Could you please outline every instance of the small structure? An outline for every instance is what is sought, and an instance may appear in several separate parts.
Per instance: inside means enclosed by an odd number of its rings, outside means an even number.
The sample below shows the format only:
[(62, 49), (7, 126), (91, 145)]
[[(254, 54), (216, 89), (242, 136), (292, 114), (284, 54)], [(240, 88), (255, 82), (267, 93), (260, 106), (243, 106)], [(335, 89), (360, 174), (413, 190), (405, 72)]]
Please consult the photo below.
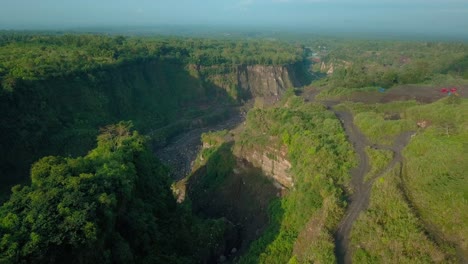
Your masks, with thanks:
[(459, 96), (458, 91), (457, 93), (458, 89), (455, 87), (451, 88), (442, 88), (441, 91), (443, 93), (448, 95), (449, 96), (453, 95), (451, 94), (458, 96)]
[(417, 122), (417, 126), (420, 128), (426, 128), (429, 124), (430, 123), (426, 120), (422, 120)]

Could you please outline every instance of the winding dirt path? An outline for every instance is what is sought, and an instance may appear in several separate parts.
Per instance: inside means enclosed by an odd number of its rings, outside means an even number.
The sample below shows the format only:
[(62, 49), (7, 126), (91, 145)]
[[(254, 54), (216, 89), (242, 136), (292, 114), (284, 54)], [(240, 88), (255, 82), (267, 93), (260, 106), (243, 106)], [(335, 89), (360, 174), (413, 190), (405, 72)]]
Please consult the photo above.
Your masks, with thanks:
[[(395, 140), (393, 146), (384, 146), (371, 144), (366, 137), (356, 126), (353, 121), (353, 117), (351, 113), (343, 111), (336, 111), (333, 107), (337, 102), (323, 102), (328, 109), (334, 112), (341, 122), (344, 128), (349, 140), (353, 145), (359, 160), (358, 166), (354, 168), (350, 171), (351, 177), (351, 182), (352, 194), (349, 199), (349, 204), (344, 217), (339, 224), (335, 234), (335, 241), (336, 245), (335, 250), (336, 257), (339, 264), (343, 263), (347, 264), (352, 262), (352, 257), (349, 248), (349, 239), (353, 224), (363, 210), (367, 209), (372, 187), (374, 181), (388, 172), (397, 164), (403, 162), (402, 151), (409, 141), (413, 132), (408, 132), (400, 134)], [(370, 164), (365, 149), (368, 145), (374, 147), (372, 148), (390, 150), (394, 153), (393, 158), (386, 167), (371, 177), (367, 182), (364, 177), (370, 170)]]

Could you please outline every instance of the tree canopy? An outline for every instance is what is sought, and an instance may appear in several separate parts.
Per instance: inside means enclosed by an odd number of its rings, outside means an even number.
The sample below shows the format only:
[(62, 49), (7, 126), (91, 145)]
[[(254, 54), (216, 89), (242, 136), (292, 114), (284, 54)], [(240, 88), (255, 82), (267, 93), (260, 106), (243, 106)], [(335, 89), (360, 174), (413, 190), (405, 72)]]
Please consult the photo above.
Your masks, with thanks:
[(83, 157), (67, 158), (52, 156), (42, 158), (31, 167), (31, 186), (14, 186), (11, 198), (0, 209), (0, 262), (5, 263), (191, 263), (206, 257), (222, 235), (224, 223), (219, 221), (204, 221), (194, 218), (189, 211), (177, 206), (170, 189), (170, 184), (167, 169), (156, 160), (146, 146), (146, 138), (135, 131), (131, 131), (131, 122), (121, 122), (102, 129), (96, 148)]
[(5, 89), (13, 89), (16, 80), (34, 80), (66, 75), (78, 72), (85, 72), (105, 66), (114, 65), (124, 62), (157, 58), (173, 58), (185, 63), (207, 66), (220, 65), (262, 64), (267, 65), (278, 65), (294, 63), (302, 60), (303, 50), (302, 45), (292, 45), (286, 42), (259, 40), (227, 40), (171, 38), (110, 36), (98, 35), (76, 35), (70, 34), (60, 35), (7, 33), (0, 33), (0, 81)]

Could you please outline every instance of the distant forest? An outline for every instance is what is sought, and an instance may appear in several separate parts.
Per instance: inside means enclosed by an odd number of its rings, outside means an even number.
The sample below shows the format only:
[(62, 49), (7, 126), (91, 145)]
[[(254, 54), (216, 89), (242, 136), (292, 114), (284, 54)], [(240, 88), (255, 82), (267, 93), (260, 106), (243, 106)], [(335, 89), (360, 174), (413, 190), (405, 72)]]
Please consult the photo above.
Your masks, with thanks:
[(326, 73), (333, 68), (333, 73), (322, 79), (317, 85), (325, 84), (332, 87), (355, 88), (374, 86), (382, 86), (388, 88), (396, 85), (421, 83), (442, 85), (455, 80), (468, 80), (468, 44), (462, 43), (392, 41), (344, 40), (319, 39), (307, 43), (319, 58), (320, 63), (316, 63), (313, 67), (314, 72)]
[(66, 75), (73, 73), (92, 70), (100, 67), (119, 64), (119, 63), (157, 58), (167, 59), (171, 58), (180, 60), (185, 63), (207, 66), (218, 65), (234, 65), (249, 64), (278, 65), (292, 63), (302, 59), (304, 48), (300, 45), (291, 45), (285, 42), (255, 40), (247, 41), (204, 39), (192, 39), (153, 37), (139, 37), (139, 38), (119, 36), (85, 35), (33, 35), (16, 33), (0, 34), (0, 80), (4, 89), (12, 89), (16, 79), (29, 80), (35, 80)]

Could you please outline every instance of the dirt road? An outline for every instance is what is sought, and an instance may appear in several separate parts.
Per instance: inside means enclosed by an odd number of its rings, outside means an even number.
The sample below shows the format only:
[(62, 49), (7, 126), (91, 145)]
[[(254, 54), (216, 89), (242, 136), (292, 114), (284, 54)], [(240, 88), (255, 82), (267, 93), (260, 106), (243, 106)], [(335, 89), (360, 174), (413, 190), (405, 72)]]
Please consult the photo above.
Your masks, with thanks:
[[(403, 149), (409, 142), (412, 132), (403, 133), (396, 138), (393, 146), (371, 145), (366, 137), (356, 126), (353, 121), (353, 117), (350, 112), (337, 111), (332, 107), (337, 103), (333, 102), (324, 102), (325, 106), (334, 113), (340, 120), (344, 128), (349, 140), (352, 144), (359, 160), (358, 166), (354, 168), (350, 171), (351, 177), (351, 183), (352, 193), (348, 201), (349, 205), (346, 212), (335, 233), (335, 251), (338, 263), (351, 263), (351, 253), (349, 249), (349, 240), (352, 227), (361, 212), (368, 207), (371, 190), (374, 181), (388, 172), (397, 164), (404, 162), (401, 153)], [(390, 150), (394, 153), (392, 161), (383, 169), (371, 177), (371, 180), (367, 181), (364, 180), (365, 175), (370, 171), (370, 166), (369, 159), (365, 151), (366, 146), (372, 146), (373, 148)]]

